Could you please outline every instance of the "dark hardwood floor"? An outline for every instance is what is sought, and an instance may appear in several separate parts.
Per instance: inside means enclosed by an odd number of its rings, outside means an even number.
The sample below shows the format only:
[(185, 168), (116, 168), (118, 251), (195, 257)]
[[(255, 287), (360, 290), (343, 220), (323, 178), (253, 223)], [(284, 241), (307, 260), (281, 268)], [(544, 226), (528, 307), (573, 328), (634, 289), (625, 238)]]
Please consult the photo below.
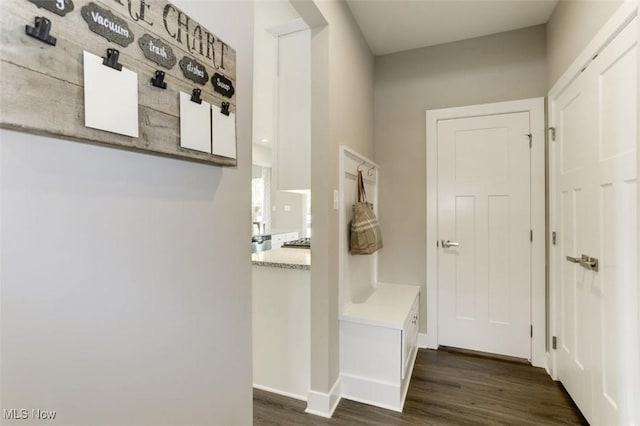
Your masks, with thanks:
[(544, 370), (520, 363), (446, 351), (419, 350), (403, 414), (342, 399), (331, 420), (303, 413), (307, 403), (254, 389), (254, 425), (280, 425), (284, 426), (317, 425), (382, 425), (386, 426), (409, 425), (574, 425), (587, 424), (563, 388), (549, 377)]

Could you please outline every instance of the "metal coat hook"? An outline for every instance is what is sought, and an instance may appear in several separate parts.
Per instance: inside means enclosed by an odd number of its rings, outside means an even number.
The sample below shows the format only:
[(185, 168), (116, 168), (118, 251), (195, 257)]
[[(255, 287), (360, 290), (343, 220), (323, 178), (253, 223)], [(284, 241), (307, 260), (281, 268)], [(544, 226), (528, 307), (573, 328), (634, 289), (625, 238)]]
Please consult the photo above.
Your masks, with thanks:
[(367, 176), (373, 176), (373, 171), (375, 168), (375, 166), (372, 166), (368, 168), (367, 172)]
[[(376, 167), (373, 165), (367, 168), (367, 176), (373, 176), (373, 171)], [(366, 166), (367, 164), (367, 162), (366, 161), (362, 161), (356, 168), (357, 172), (360, 172), (362, 166)]]

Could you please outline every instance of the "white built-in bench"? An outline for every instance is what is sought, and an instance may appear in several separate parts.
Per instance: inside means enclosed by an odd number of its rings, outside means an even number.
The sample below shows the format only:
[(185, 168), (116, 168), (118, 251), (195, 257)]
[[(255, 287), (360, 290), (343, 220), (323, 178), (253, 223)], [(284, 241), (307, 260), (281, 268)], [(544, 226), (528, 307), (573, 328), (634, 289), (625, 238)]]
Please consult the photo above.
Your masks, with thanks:
[(407, 285), (378, 283), (375, 290), (364, 303), (357, 304), (345, 303), (340, 325), (340, 345), (341, 389), (342, 397), (353, 400), (397, 411), (402, 411), (417, 351), (417, 342), (419, 318), (419, 287)]
[[(372, 203), (376, 212), (378, 204), (377, 190), (379, 174), (377, 165), (362, 155), (342, 145), (340, 150), (339, 181), (340, 203), (340, 275), (339, 279), (340, 331), (340, 387), (341, 397), (397, 411), (402, 411), (417, 352), (417, 342), (419, 318), (419, 286), (381, 283), (377, 280), (378, 252), (371, 255), (350, 255), (349, 250), (349, 222), (352, 218), (352, 207), (356, 197), (356, 186), (358, 171), (362, 171), (368, 201)], [(382, 228), (383, 241), (387, 231)]]

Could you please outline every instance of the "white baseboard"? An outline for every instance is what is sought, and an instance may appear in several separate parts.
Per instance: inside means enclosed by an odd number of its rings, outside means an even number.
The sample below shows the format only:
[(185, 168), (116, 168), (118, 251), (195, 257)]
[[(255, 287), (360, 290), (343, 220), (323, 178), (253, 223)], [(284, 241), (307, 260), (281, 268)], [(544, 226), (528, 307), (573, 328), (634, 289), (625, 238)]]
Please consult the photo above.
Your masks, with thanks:
[(425, 333), (419, 333), (418, 336), (418, 347), (421, 349), (425, 349), (429, 347), (428, 345), (428, 341), (427, 334)]
[(407, 370), (407, 374), (403, 380), (397, 383), (378, 380), (346, 373), (341, 373), (341, 378), (342, 398), (398, 412), (402, 412), (416, 359), (417, 358), (418, 348), (416, 347), (411, 355), (411, 361)]
[(291, 398), (304, 401), (307, 401), (307, 397), (302, 395), (299, 395), (283, 391), (265, 386), (264, 386), (257, 384), (253, 384), (253, 388), (280, 395)]
[(401, 390), (399, 385), (394, 383), (375, 380), (369, 378), (341, 373), (342, 387), (342, 394), (343, 398), (366, 404), (399, 412), (402, 412), (401, 395)]
[(309, 390), (307, 401), (307, 407), (305, 411), (306, 413), (327, 418), (331, 418), (337, 406), (341, 399), (341, 379), (339, 376), (329, 392), (325, 393)]
[(549, 375), (553, 380), (557, 381), (559, 380), (557, 376), (556, 371), (554, 367), (553, 356), (551, 352), (546, 352), (546, 364), (545, 369)]

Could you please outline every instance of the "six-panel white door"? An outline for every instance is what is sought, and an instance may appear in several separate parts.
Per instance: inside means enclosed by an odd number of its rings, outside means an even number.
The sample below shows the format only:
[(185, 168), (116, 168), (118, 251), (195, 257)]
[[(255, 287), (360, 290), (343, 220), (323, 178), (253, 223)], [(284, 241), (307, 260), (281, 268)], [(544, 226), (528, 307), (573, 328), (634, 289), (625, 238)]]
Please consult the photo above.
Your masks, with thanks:
[(437, 135), (438, 147), (438, 239), (459, 244), (448, 247), (440, 242), (438, 262), (438, 344), (528, 359), (531, 353), (530, 326), (531, 295), (530, 196), (530, 148), (529, 144), (530, 122), (529, 111), (438, 121)]
[[(638, 392), (637, 268), (636, 179), (635, 153), (636, 149), (637, 25), (635, 20), (621, 32), (552, 103), (556, 140), (552, 145), (552, 178), (555, 201), (551, 212), (558, 234), (558, 246), (553, 249), (554, 279), (558, 286), (557, 375), (589, 422), (594, 425), (622, 425), (637, 424), (636, 409), (640, 396)], [(579, 258), (583, 254), (597, 258), (599, 263), (597, 271), (566, 258)]]

